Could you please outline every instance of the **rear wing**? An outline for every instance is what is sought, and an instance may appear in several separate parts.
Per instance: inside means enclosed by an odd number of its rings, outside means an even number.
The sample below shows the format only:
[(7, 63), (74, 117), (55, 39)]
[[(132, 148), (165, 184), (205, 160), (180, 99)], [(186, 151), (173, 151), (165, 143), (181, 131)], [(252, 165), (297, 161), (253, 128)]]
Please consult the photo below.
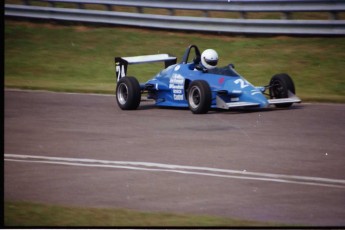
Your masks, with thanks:
[(154, 62), (165, 62), (165, 68), (166, 68), (171, 65), (176, 64), (177, 60), (177, 58), (168, 54), (156, 54), (154, 55), (145, 55), (141, 56), (125, 57), (115, 57), (115, 68), (117, 80), (118, 81), (127, 74), (127, 68), (129, 64), (136, 64)]

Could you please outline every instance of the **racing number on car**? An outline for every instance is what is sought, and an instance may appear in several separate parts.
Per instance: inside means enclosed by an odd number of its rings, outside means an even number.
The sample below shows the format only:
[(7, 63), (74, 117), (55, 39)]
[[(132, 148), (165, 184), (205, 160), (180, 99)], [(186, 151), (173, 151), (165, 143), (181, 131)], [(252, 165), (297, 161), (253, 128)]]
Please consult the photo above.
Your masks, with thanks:
[(116, 65), (116, 67), (117, 81), (118, 81), (123, 77), (125, 76), (125, 69), (124, 65)]
[(241, 79), (238, 79), (233, 82), (236, 84), (240, 84), (241, 89), (248, 87), (249, 85), (245, 80)]

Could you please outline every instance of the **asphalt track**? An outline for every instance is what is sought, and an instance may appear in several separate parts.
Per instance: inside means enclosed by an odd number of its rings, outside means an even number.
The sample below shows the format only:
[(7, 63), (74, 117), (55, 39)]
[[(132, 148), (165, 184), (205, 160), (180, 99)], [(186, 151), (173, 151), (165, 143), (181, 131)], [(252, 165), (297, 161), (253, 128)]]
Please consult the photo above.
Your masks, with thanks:
[(286, 224), (324, 226), (345, 226), (345, 104), (298, 104), (287, 110), (270, 109), (253, 111), (212, 111), (204, 115), (194, 115), (187, 109), (155, 108), (150, 101), (143, 102), (137, 111), (122, 111), (116, 106), (114, 96), (5, 90), (5, 97), (4, 190), (5, 200), (20, 201), (29, 201), (78, 206), (126, 208), (147, 211), (215, 215), (249, 220), (270, 221)]

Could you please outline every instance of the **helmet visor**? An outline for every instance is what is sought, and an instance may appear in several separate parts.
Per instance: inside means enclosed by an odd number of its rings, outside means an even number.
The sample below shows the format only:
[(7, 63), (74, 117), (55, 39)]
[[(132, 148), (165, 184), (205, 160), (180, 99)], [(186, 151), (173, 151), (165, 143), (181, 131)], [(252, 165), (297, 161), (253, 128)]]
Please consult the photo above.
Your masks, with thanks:
[(208, 64), (212, 66), (216, 66), (218, 62), (218, 60), (211, 60), (204, 58), (204, 61)]

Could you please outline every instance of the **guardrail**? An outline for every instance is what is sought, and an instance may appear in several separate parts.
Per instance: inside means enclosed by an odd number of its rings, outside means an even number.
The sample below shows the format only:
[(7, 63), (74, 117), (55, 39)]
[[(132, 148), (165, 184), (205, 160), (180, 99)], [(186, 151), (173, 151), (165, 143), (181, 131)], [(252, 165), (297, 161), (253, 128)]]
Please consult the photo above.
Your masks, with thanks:
[[(244, 1), (234, 0), (216, 0), (212, 1), (202, 0), (172, 0), (168, 1), (160, 0), (111, 0), (59, 0), (33, 1), (47, 4), (49, 6), (35, 6), (31, 5), (32, 1), (28, 0), (23, 0), (23, 5), (19, 5), (5, 4), (5, 16), (61, 20), (135, 26), (169, 29), (202, 31), (213, 32), (246, 33), (272, 34), (331, 35), (345, 35), (345, 20), (337, 20), (339, 12), (345, 12), (345, 0), (256, 0), (255, 1), (249, 0)], [(295, 12), (328, 12), (330, 16), (328, 20), (291, 20), (291, 14)], [(247, 12), (279, 12), (283, 14), (282, 19), (246, 19)], [(207, 17), (209, 11), (240, 12), (241, 18), (236, 19)], [(175, 16), (175, 10), (199, 10), (204, 12), (204, 17), (180, 16)], [(168, 10), (171, 14), (167, 15), (147, 14), (143, 13), (143, 8), (158, 8)], [(138, 13), (122, 12), (113, 11), (116, 6), (136, 7)], [(86, 9), (86, 4), (101, 5), (105, 6), (107, 10), (96, 10)], [(62, 8), (60, 3), (73, 3), (76, 8)]]
[[(84, 9), (85, 4), (94, 4), (106, 6), (109, 11), (113, 10), (112, 6), (119, 6), (136, 7), (138, 12), (139, 13), (143, 13), (143, 8), (154, 8), (169, 9), (170, 15), (174, 15), (174, 10), (199, 10), (205, 12), (204, 16), (208, 16), (208, 11), (218, 11), (239, 12), (242, 18), (245, 18), (247, 12), (281, 12), (283, 20), (291, 18), (291, 12), (329, 12), (330, 16), (330, 19), (337, 19), (338, 12), (345, 11), (345, 1), (339, 0), (253, 0), (217, 0), (213, 1), (207, 0), (206, 1), (200, 0), (175, 0), (171, 1), (157, 0), (100, 0), (97, 1), (93, 0), (48, 0), (44, 2), (49, 3), (52, 7), (56, 6), (56, 3), (72, 3), (81, 9)], [(23, 0), (26, 5), (30, 5), (31, 0)]]

